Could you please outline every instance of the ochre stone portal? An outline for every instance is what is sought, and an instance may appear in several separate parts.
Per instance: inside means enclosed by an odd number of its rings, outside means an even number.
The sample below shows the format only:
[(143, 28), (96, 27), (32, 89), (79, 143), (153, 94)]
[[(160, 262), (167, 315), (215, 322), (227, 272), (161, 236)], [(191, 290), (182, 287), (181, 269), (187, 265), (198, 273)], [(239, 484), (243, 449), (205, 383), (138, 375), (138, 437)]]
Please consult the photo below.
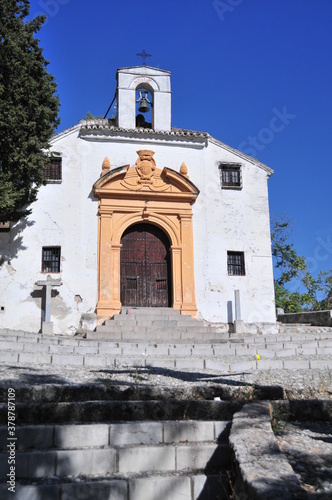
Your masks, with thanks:
[(94, 185), (94, 192), (99, 201), (98, 262), (98, 291), (97, 314), (99, 323), (121, 311), (121, 275), (120, 271), (121, 255), (121, 239), (126, 229), (135, 224), (143, 223), (158, 227), (166, 234), (170, 244), (170, 303), (174, 309), (180, 310), (182, 314), (196, 315), (197, 311), (195, 298), (192, 205), (200, 192), (195, 185), (186, 177), (166, 167), (162, 170), (158, 169), (153, 158), (154, 152), (149, 150), (139, 150), (139, 157), (134, 167), (126, 166), (105, 172)]

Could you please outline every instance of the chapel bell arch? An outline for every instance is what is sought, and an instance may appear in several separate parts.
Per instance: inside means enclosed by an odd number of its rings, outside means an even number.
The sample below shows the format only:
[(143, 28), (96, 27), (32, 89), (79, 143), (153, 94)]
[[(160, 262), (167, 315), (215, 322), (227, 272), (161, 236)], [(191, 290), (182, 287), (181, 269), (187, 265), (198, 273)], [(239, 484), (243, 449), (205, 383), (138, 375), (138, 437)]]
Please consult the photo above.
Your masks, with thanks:
[(135, 92), (136, 111), (135, 114), (135, 122), (136, 128), (150, 128), (154, 129), (154, 92), (152, 87), (147, 83), (142, 83), (137, 85)]
[(99, 199), (98, 222), (98, 288), (97, 315), (99, 323), (121, 311), (121, 240), (127, 229), (138, 224), (143, 224), (160, 229), (169, 239), (171, 301), (170, 306), (184, 314), (195, 316), (197, 312), (195, 296), (192, 206), (200, 192), (187, 176), (187, 169), (183, 163), (180, 173), (166, 167), (162, 170), (158, 169), (153, 158), (154, 152), (149, 150), (139, 150), (139, 156), (134, 167), (125, 166), (111, 170), (109, 159), (104, 159), (102, 175), (93, 187), (95, 196)]
[(153, 130), (160, 131), (171, 131), (171, 93), (170, 72), (147, 66), (136, 66), (138, 67), (120, 68), (117, 72), (117, 121), (118, 127), (130, 130), (137, 129), (136, 123), (137, 111), (136, 101), (139, 97), (136, 93), (140, 90), (149, 92), (151, 104), (147, 103), (152, 112), (152, 121), (151, 126)]

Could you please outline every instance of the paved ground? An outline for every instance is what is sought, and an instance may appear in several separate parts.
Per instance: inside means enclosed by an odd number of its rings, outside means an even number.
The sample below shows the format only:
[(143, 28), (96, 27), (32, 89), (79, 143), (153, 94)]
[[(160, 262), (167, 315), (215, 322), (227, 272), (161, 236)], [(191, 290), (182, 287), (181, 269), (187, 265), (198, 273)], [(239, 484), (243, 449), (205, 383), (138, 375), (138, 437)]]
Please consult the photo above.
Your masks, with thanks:
[(253, 386), (279, 386), (283, 388), (286, 399), (313, 399), (332, 400), (332, 370), (328, 368), (305, 370), (272, 370), (264, 371), (250, 370), (232, 373), (215, 370), (188, 370), (167, 369), (155, 367), (145, 368), (138, 367), (118, 368), (104, 368), (51, 365), (35, 365), (24, 363), (17, 364), (0, 363), (0, 382), (7, 384), (27, 383), (35, 384), (39, 383), (56, 382), (62, 383), (107, 382), (116, 385), (156, 385), (170, 387), (220, 384), (229, 388), (233, 388), (235, 394), (238, 388), (242, 395), (251, 394)]
[(276, 432), (277, 440), (280, 449), (286, 456), (289, 462), (298, 476), (303, 487), (308, 493), (310, 499), (310, 493), (316, 493), (326, 494), (325, 498), (332, 498), (332, 422), (308, 422), (282, 423)]

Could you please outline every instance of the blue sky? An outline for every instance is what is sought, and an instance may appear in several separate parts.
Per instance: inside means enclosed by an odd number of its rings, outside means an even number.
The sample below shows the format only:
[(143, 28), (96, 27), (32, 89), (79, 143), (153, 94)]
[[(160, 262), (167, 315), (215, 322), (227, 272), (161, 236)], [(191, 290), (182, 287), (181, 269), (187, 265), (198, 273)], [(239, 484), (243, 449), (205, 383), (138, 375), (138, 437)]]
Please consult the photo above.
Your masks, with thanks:
[(39, 35), (46, 59), (50, 61), (49, 71), (55, 76), (62, 105), (60, 131), (77, 123), (89, 111), (95, 115), (104, 115), (114, 95), (116, 68), (141, 64), (141, 59), (135, 55), (144, 49), (153, 56), (147, 60), (148, 65), (172, 71), (172, 125), (207, 132), (218, 139), (257, 158), (276, 171), (269, 182), (270, 214), (285, 213), (294, 221), (294, 241), (297, 252), (306, 257), (313, 272), (332, 268), (332, 227), (331, 204), (332, 168), (332, 0), (147, 0), (141, 1), (85, 0), (31, 0), (31, 15), (46, 14), (48, 18)]

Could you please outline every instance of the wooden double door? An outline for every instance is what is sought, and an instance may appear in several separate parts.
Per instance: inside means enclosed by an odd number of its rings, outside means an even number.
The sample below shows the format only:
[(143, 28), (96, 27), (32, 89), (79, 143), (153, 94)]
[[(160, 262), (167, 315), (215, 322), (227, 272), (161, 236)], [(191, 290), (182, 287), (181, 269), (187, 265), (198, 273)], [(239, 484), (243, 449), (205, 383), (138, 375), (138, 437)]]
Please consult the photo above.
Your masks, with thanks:
[(121, 306), (152, 307), (167, 307), (171, 305), (170, 254), (170, 243), (165, 233), (157, 227), (150, 224), (141, 223), (130, 227), (124, 232), (121, 240), (120, 267), (121, 291)]

